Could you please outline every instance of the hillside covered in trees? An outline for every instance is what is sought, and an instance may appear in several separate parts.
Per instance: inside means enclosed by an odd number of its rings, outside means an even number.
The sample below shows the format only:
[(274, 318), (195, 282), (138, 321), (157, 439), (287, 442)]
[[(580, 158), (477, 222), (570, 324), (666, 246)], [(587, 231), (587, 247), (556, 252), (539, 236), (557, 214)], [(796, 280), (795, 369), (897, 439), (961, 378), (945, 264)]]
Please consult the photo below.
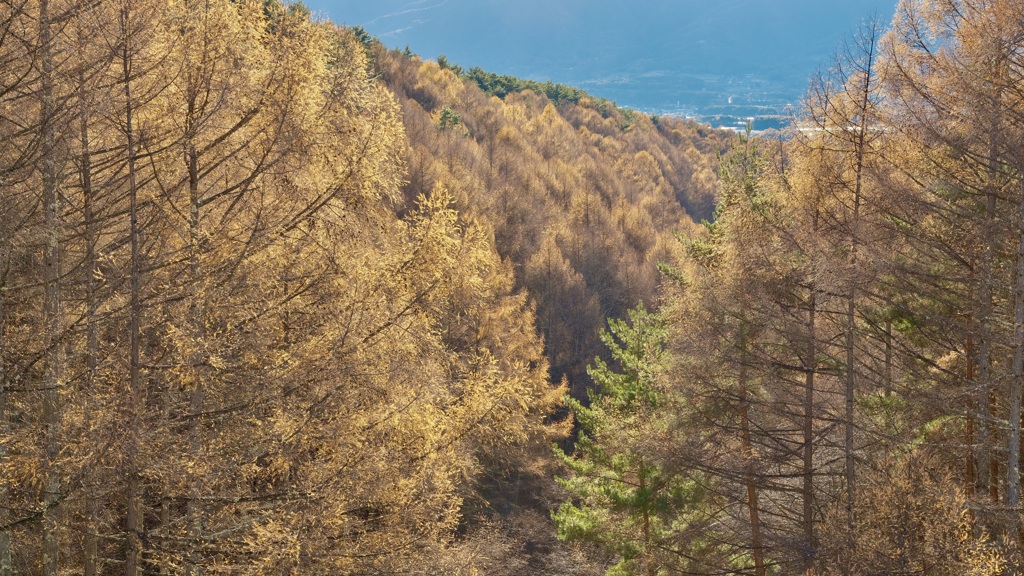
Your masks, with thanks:
[(674, 232), (692, 227), (694, 221), (712, 217), (718, 156), (729, 149), (729, 136), (680, 119), (652, 117), (626, 109), (566, 86), (495, 75), (476, 68), (466, 71), (442, 58), (437, 63), (385, 50), (376, 42), (366, 44), (383, 80), (397, 97), (410, 144), (407, 181), (403, 187), (407, 203), (438, 190), (445, 190), (465, 217), (482, 224), (492, 233), (497, 252), (512, 264), (517, 286), (524, 288), (536, 304), (538, 327), (545, 341), (553, 382), (567, 376), (579, 397), (589, 382), (585, 368), (604, 348), (597, 337), (607, 318), (621, 317), (638, 302), (655, 303), (659, 279), (658, 264), (667, 260), (676, 242)]
[(16, 0), (0, 4), (0, 576), (82, 574), (756, 575), (1010, 575), (1024, 571), (1020, 465), (1024, 353), (1024, 49), (1024, 2), (1017, 0), (902, 0), (891, 25), (869, 22), (840, 54), (834, 68), (811, 81), (804, 113), (786, 139), (739, 137), (678, 119), (646, 116), (561, 84), (534, 82), (386, 49), (363, 31), (312, 20), (304, 6), (267, 0)]

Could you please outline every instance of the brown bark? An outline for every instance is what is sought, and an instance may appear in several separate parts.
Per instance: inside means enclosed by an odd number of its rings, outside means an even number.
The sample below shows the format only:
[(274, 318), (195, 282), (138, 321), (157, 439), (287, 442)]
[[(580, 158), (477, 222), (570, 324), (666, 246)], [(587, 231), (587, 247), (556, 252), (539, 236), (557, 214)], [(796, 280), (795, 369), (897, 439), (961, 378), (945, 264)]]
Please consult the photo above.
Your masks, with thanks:
[(133, 122), (135, 113), (132, 92), (133, 34), (131, 27), (131, 2), (125, 2), (120, 13), (122, 78), (125, 101), (125, 127), (128, 181), (129, 190), (130, 244), (131, 251), (130, 268), (129, 338), (130, 344), (129, 367), (128, 414), (126, 418), (125, 471), (127, 478), (127, 508), (125, 531), (127, 548), (124, 568), (126, 576), (139, 576), (142, 551), (142, 524), (139, 443), (139, 430), (141, 426), (142, 391), (140, 354), (141, 334), (141, 255), (136, 160), (137, 153)]
[[(200, 240), (201, 232), (198, 153), (194, 145), (190, 142), (186, 153), (189, 177), (190, 219), (189, 231), (191, 284), (194, 292), (190, 296), (189, 320), (193, 351), (192, 355), (188, 360), (190, 364), (189, 370), (194, 378), (192, 394), (190, 398), (189, 410), (192, 417), (189, 429), (189, 446), (190, 456), (197, 460), (202, 457), (202, 435), (200, 415), (203, 411), (204, 399), (204, 365), (207, 361), (202, 349), (205, 345), (205, 332), (202, 299), (204, 295), (198, 292), (201, 282)], [(199, 574), (200, 557), (197, 545), (201, 538), (201, 526), (198, 506), (199, 490), (198, 479), (194, 477), (190, 481), (186, 515), (186, 524), (190, 541), (189, 556), (185, 571), (186, 576)], [(190, 113), (194, 102), (189, 102)]]
[[(976, 494), (978, 486), (976, 477), (977, 471), (975, 467), (975, 459), (977, 455), (975, 448), (975, 419), (968, 418), (965, 434), (965, 444), (968, 448), (968, 452), (965, 460), (965, 483), (968, 496), (972, 497)], [(973, 383), (974, 379), (974, 339), (968, 336), (965, 347), (965, 360), (966, 364), (965, 369), (964, 378), (967, 383)], [(977, 413), (977, 406), (969, 406), (969, 409), (974, 408)]]
[[(645, 504), (642, 521), (642, 531), (644, 547), (644, 556), (645, 574), (648, 576), (656, 576), (656, 567), (652, 555), (653, 544), (651, 540), (651, 523), (649, 507)], [(639, 489), (642, 494), (647, 490), (646, 482), (646, 477), (644, 473), (644, 464), (642, 458), (639, 464), (640, 473), (639, 478)]]
[(45, 473), (42, 522), (43, 537), (42, 564), (44, 576), (57, 576), (60, 570), (59, 547), (60, 541), (59, 528), (60, 476), (58, 466), (60, 451), (60, 429), (61, 419), (60, 396), (62, 357), (61, 331), (60, 232), (61, 205), (58, 187), (59, 180), (56, 153), (54, 66), (50, 16), (48, 0), (41, 0), (39, 10), (39, 50), (41, 67), (40, 106), (42, 198), (45, 212), (44, 307), (47, 359), (43, 383), (42, 405), (45, 446)]
[[(977, 433), (978, 485), (981, 493), (992, 489), (990, 468), (993, 461), (990, 447), (991, 443), (989, 424), (991, 420), (991, 351), (992, 337), (990, 323), (992, 312), (992, 264), (990, 259), (992, 258), (991, 237), (984, 240), (986, 247), (981, 268), (982, 278), (981, 290), (982, 294), (979, 309), (979, 336), (977, 382)], [(990, 237), (992, 233), (987, 229), (985, 236)], [(994, 202), (994, 196), (990, 195), (990, 199)]]
[(803, 429), (803, 460), (801, 497), (802, 501), (802, 526), (805, 550), (804, 555), (804, 574), (809, 576), (814, 573), (815, 550), (817, 545), (814, 529), (813, 507), (814, 501), (814, 438), (813, 433), (814, 413), (815, 377), (817, 366), (816, 316), (817, 294), (812, 289), (809, 300), (807, 327), (808, 333), (805, 366)]
[[(739, 380), (741, 439), (744, 458), (744, 480), (746, 487), (747, 501), (750, 523), (752, 551), (756, 576), (766, 576), (766, 571), (764, 556), (764, 545), (759, 508), (759, 498), (754, 467), (754, 452), (752, 442), (750, 426), (750, 404), (748, 386), (747, 361), (745, 348), (741, 357)], [(745, 347), (745, 343), (740, 344)]]
[(1013, 375), (1010, 387), (1008, 422), (1007, 484), (1005, 491), (1005, 503), (1012, 508), (1016, 508), (1020, 502), (1021, 419), (1022, 391), (1024, 380), (1024, 198), (1019, 205), (1018, 224), (1018, 247), (1016, 257), (1016, 273), (1014, 289), (1014, 326)]
[(847, 549), (844, 575), (852, 574), (852, 563), (856, 553), (856, 462), (854, 438), (855, 434), (855, 395), (857, 386), (856, 367), (856, 322), (858, 293), (857, 289), (859, 261), (862, 195), (864, 174), (867, 152), (866, 148), (871, 95), (874, 90), (874, 63), (877, 45), (878, 22), (872, 22), (865, 30), (867, 36), (862, 44), (865, 60), (859, 71), (863, 76), (857, 111), (857, 132), (854, 152), (855, 156), (852, 212), (850, 216), (850, 269), (851, 273), (846, 315), (846, 339), (845, 346), (846, 364), (844, 436), (847, 524)]
[[(7, 375), (4, 360), (7, 345), (5, 327), (6, 317), (6, 278), (0, 277), (0, 435), (6, 435), (9, 429), (6, 418), (7, 388)], [(10, 533), (5, 530), (0, 530), (0, 576), (11, 576), (13, 572)], [(4, 481), (0, 481), (0, 524), (6, 524), (9, 520), (10, 498), (9, 485)], [(4, 239), (3, 249), (0, 253), (0, 267), (5, 267), (8, 258), (6, 240)], [(0, 460), (6, 459), (6, 447), (0, 443)]]
[(993, 267), (994, 258), (996, 206), (997, 196), (995, 185), (996, 172), (995, 168), (996, 156), (995, 139), (990, 137), (989, 148), (989, 157), (988, 180), (985, 187), (985, 218), (982, 224), (982, 239), (983, 251), (979, 267), (978, 334), (979, 334), (977, 384), (977, 403), (978, 487), (981, 492), (990, 491), (994, 498), (998, 497), (997, 483), (993, 481), (998, 474), (998, 470), (991, 470), (993, 465), (998, 466), (991, 452), (992, 439), (990, 430), (991, 414), (992, 377), (991, 372), (991, 353), (993, 341), (992, 329), (994, 272)]
[[(79, 77), (79, 133), (81, 149), (80, 171), (83, 199), (83, 217), (85, 221), (85, 257), (87, 324), (86, 360), (87, 366), (85, 389), (89, 407), (86, 411), (86, 430), (92, 430), (90, 422), (97, 409), (92, 399), (99, 358), (97, 273), (98, 265), (96, 252), (97, 234), (94, 191), (92, 185), (92, 171), (90, 142), (88, 96), (83, 71)], [(83, 546), (84, 550), (84, 576), (94, 576), (98, 575), (99, 537), (99, 523), (100, 505), (94, 482), (87, 482), (85, 493), (86, 523)], [(95, 447), (99, 443), (93, 437), (92, 442)]]

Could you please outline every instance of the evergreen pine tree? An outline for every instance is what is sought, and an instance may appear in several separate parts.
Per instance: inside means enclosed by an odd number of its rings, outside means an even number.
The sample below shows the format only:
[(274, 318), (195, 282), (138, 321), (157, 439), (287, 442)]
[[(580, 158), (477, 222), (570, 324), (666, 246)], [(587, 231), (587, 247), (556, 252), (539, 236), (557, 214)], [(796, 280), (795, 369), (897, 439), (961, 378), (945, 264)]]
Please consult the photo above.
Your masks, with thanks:
[(556, 452), (571, 471), (571, 476), (557, 480), (573, 496), (552, 513), (560, 539), (594, 543), (620, 559), (606, 574), (658, 574), (669, 567), (679, 568), (680, 559), (694, 556), (688, 551), (698, 544), (690, 536), (692, 511), (703, 496), (701, 486), (683, 470), (675, 469), (657, 449), (667, 430), (661, 410), (663, 394), (654, 376), (665, 357), (666, 326), (661, 316), (647, 311), (642, 304), (629, 312), (629, 321), (612, 319), (600, 336), (622, 371), (615, 371), (605, 360), (598, 359), (587, 369), (598, 388), (589, 392), (589, 406), (572, 398), (566, 399), (582, 430), (573, 455), (556, 448)]

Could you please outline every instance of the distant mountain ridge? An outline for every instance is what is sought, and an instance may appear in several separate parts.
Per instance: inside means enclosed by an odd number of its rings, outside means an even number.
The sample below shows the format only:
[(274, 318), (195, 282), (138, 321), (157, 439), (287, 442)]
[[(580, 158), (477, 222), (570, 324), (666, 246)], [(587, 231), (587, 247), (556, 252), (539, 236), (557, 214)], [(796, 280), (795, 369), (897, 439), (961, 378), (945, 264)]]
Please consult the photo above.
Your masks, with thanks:
[(737, 105), (766, 107), (780, 112), (787, 103), (798, 102), (806, 87), (808, 76), (821, 67), (863, 20), (875, 14), (883, 21), (891, 19), (895, 0), (727, 0), (712, 3), (701, 0), (647, 0), (639, 3), (616, 0), (521, 0), (517, 1), (479, 0), (312, 0), (307, 3), (315, 11), (340, 23), (362, 26), (393, 48), (409, 45), (413, 51), (431, 58), (445, 53), (451, 61), (466, 67), (478, 66), (497, 73), (573, 84), (626, 106), (653, 112), (710, 115)]

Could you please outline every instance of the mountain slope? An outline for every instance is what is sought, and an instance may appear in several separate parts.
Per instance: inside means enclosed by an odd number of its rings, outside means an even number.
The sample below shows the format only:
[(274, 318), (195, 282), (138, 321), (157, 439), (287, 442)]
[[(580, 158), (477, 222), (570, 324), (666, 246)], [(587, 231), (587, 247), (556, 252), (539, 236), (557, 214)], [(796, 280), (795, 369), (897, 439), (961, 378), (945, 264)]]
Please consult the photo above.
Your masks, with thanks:
[(471, 78), (458, 76), (451, 69), (375, 45), (374, 55), (386, 83), (399, 99), (410, 144), (407, 200), (443, 189), (454, 195), (459, 210), (493, 229), (497, 250), (514, 265), (518, 285), (527, 289), (537, 306), (539, 327), (544, 336), (554, 381), (567, 376), (577, 397), (588, 384), (585, 367), (602, 349), (597, 335), (607, 317), (619, 317), (641, 300), (651, 305), (657, 300), (658, 263), (666, 258), (674, 233), (710, 216), (714, 199), (717, 155), (727, 149), (730, 136), (684, 120), (647, 116), (563, 87), (531, 84), (474, 70), (472, 76), (485, 85), (504, 82), (500, 98), (487, 95)]

